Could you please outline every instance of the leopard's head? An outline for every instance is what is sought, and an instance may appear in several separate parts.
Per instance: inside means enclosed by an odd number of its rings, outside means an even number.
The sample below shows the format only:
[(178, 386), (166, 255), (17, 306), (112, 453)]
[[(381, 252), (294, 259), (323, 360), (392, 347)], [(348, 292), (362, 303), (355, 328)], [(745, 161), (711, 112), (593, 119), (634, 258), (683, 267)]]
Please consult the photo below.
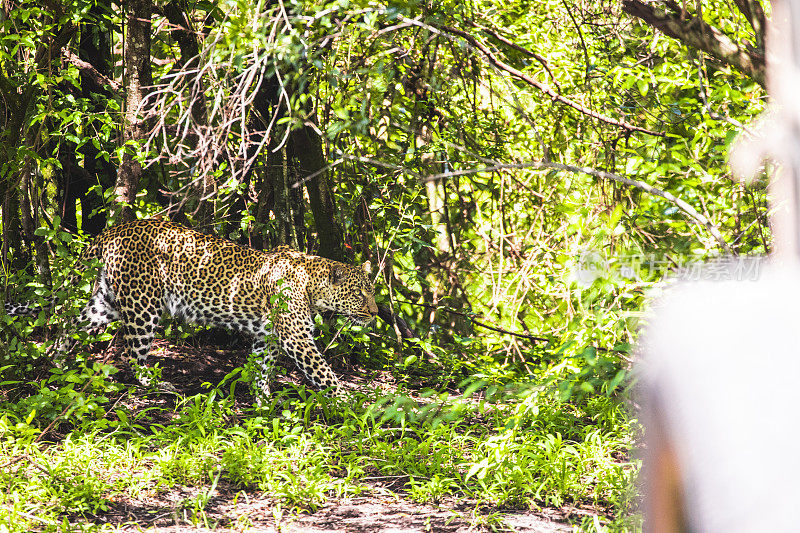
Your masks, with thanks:
[(371, 267), (369, 260), (360, 266), (355, 266), (333, 261), (327, 263), (329, 268), (324, 284), (324, 288), (314, 300), (316, 307), (341, 313), (346, 315), (359, 325), (365, 325), (374, 319), (378, 312), (374, 296), (374, 285), (370, 279)]

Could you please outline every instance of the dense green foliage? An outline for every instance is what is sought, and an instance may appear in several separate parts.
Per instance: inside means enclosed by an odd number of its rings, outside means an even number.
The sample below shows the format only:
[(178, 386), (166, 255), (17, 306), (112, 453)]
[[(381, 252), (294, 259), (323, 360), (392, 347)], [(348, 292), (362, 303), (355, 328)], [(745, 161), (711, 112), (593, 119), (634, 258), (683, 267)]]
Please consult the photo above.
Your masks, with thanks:
[[(575, 520), (585, 528), (636, 529), (636, 412), (627, 403), (636, 338), (648, 296), (669, 273), (723, 253), (766, 253), (769, 245), (764, 188), (732, 181), (725, 159), (732, 140), (763, 108), (765, 95), (760, 84), (721, 61), (662, 35), (610, 2), (553, 1), (373, 2), (344, 0), (155, 2), (152, 18), (151, 64), (154, 87), (144, 90), (144, 137), (131, 134), (127, 61), (120, 29), (131, 15), (112, 3), (76, 0), (59, 5), (14, 1), (0, 19), (2, 278), (5, 300), (47, 302), (53, 288), (65, 303), (28, 321), (0, 314), (0, 531), (53, 530), (101, 515), (115, 501), (183, 486), (199, 488), (179, 509), (186, 520), (203, 525), (207, 499), (219, 482), (273, 496), (283, 510), (312, 510), (327, 499), (369, 490), (365, 479), (397, 479), (396, 488), (415, 501), (438, 502), (452, 494), (499, 509), (591, 504), (602, 519)], [(399, 391), (370, 390), (342, 403), (289, 386), (260, 411), (234, 399), (249, 368), (172, 405), (136, 410), (136, 394), (120, 384), (97, 343), (112, 340), (114, 328), (98, 337), (65, 369), (50, 368), (47, 348), (83, 302), (65, 295), (82, 245), (120, 215), (117, 192), (128, 159), (143, 163), (132, 206), (136, 217), (167, 216), (258, 248), (284, 244), (348, 260), (370, 259), (381, 267), (376, 299), (388, 312), (372, 331), (319, 321), (323, 345), (332, 361), (348, 360), (368, 372), (389, 371)], [(730, 3), (713, 1), (700, 16), (740, 42), (763, 43), (762, 37)], [(185, 345), (198, 329), (168, 322), (167, 338)], [(501, 527), (503, 522), (475, 513), (476, 526)], [(89, 291), (91, 272), (78, 287)]]
[[(20, 531), (58, 525), (62, 514), (95, 516), (109, 510), (116, 501), (133, 501), (177, 487), (199, 487), (195, 497), (187, 498), (174, 510), (193, 524), (205, 525), (204, 502), (220, 481), (244, 491), (267, 493), (287, 512), (314, 510), (329, 498), (360, 494), (372, 489), (364, 480), (382, 480), (403, 488), (410, 500), (435, 504), (453, 493), (477, 505), (471, 520), (487, 520), (477, 507), (496, 501), (502, 509), (527, 508), (532, 497), (542, 505), (560, 505), (569, 500), (624, 507), (633, 501), (633, 471), (613, 457), (627, 452), (629, 428), (619, 404), (601, 397), (579, 410), (536, 395), (527, 412), (512, 405), (471, 401), (439, 395), (421, 409), (405, 396), (356, 396), (357, 403), (366, 402), (367, 408), (353, 408), (350, 403), (330, 403), (318, 397), (288, 399), (283, 393), (258, 413), (236, 411), (230, 399), (215, 392), (189, 397), (177, 406), (170, 424), (155, 424), (151, 412), (134, 413), (120, 406), (111, 416), (119, 421), (98, 425), (96, 421), (86, 421), (57, 444), (46, 448), (31, 443), (37, 431), (23, 421), (15, 424), (3, 417), (3, 458), (24, 458), (11, 463), (0, 475), (0, 488), (5, 496), (2, 522)], [(594, 416), (599, 423), (586, 425), (579, 417)]]

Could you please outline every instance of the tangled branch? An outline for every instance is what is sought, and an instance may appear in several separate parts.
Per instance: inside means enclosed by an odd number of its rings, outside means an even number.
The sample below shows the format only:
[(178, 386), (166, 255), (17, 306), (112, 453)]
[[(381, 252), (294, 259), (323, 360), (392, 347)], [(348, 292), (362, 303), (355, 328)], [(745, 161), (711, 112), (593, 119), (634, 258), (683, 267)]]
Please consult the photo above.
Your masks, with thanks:
[(220, 185), (214, 176), (223, 167), (230, 182), (240, 180), (248, 174), (265, 146), (271, 141), (278, 114), (277, 109), (273, 110), (271, 120), (267, 123), (253, 118), (254, 102), (270, 76), (275, 76), (280, 87), (281, 100), (278, 106), (289, 108), (288, 98), (270, 51), (280, 33), (286, 30), (282, 16), (274, 14), (270, 22), (271, 27), (264, 40), (243, 56), (220, 54), (224, 32), (220, 31), (201, 48), (199, 55), (184, 61), (181, 67), (162, 77), (161, 82), (150, 91), (140, 110), (153, 124), (145, 143), (146, 153), (153, 154), (147, 161), (148, 166), (158, 162), (173, 165), (192, 178), (186, 186), (195, 189), (202, 201), (216, 195)]
[(583, 114), (604, 122), (624, 129), (631, 132), (639, 132), (654, 136), (664, 137), (664, 133), (659, 132), (631, 124), (626, 121), (612, 118), (592, 110), (558, 93), (549, 85), (542, 83), (525, 73), (507, 64), (498, 58), (490, 49), (468, 32), (445, 25), (439, 24), (435, 26), (404, 17), (398, 17), (409, 23), (420, 26), (437, 33), (443, 33), (457, 36), (463, 39), (480, 52), (489, 62), (493, 66), (500, 70), (546, 94), (555, 101), (573, 108)]
[[(638, 0), (623, 0), (622, 5), (623, 12), (640, 19), (663, 33), (688, 45), (703, 51), (746, 74), (762, 86), (765, 86), (766, 76), (765, 57), (763, 52), (741, 43), (737, 43), (720, 30), (704, 22), (701, 16), (690, 16), (685, 11), (678, 14), (670, 14)], [(763, 31), (766, 23), (763, 11), (757, 2), (748, 2), (740, 0), (737, 4), (758, 34)]]

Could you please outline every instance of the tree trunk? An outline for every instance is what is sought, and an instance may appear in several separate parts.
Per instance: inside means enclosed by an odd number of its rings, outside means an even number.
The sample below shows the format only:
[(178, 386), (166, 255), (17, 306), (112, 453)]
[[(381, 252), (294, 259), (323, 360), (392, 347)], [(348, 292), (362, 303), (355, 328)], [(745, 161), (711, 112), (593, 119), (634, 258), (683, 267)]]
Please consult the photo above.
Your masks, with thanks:
[(444, 179), (440, 180), (433, 180), (425, 182), (426, 192), (432, 228), (435, 233), (434, 243), (438, 253), (442, 255), (450, 254), (454, 252), (451, 248), (448, 236), (448, 226), (445, 217), (445, 202)]
[[(19, 216), (19, 191), (15, 188), (11, 188), (6, 191), (2, 206), (3, 237), (2, 250), (2, 265), (8, 265), (9, 271), (17, 271), (22, 269), (27, 262), (22, 245), (21, 232)], [(9, 264), (9, 253), (13, 254), (10, 266)]]
[[(110, 188), (116, 181), (116, 168), (111, 162), (97, 158), (98, 150), (92, 142), (87, 142), (78, 150), (83, 157), (83, 174), (77, 185), (80, 192), (79, 198), (82, 216), (81, 226), (84, 231), (92, 235), (98, 235), (105, 227), (107, 222), (105, 209), (100, 209), (104, 205), (101, 193), (92, 194), (88, 192), (92, 186), (99, 183), (104, 191)], [(108, 78), (111, 73), (109, 66), (111, 54), (110, 29), (104, 31), (100, 25), (83, 24), (79, 46), (79, 57), (91, 65), (100, 74)], [(93, 94), (107, 94), (106, 89), (92, 76), (81, 70), (81, 91), (83, 98), (91, 99)], [(90, 15), (99, 20), (111, 11), (111, 0), (101, 0), (90, 7)], [(88, 123), (89, 128), (96, 130), (101, 127), (100, 121), (95, 120)], [(97, 106), (95, 112), (103, 111)], [(96, 209), (98, 213), (92, 214)]]
[(342, 231), (336, 220), (336, 205), (326, 168), (327, 164), (323, 151), (322, 139), (312, 127), (306, 125), (293, 131), (290, 136), (292, 143), (293, 153), (298, 163), (298, 177), (305, 182), (316, 227), (319, 240), (319, 256), (340, 261), (345, 260), (342, 243)]
[[(8, 190), (18, 185), (20, 177), (16, 171), (21, 158), (19, 151), (20, 143), (24, 138), (29, 108), (38, 89), (35, 84), (30, 84), (25, 88), (18, 87), (14, 81), (5, 77), (5, 73), (0, 68), (0, 97), (2, 97), (7, 119), (0, 130), (0, 198), (5, 198)], [(43, 43), (38, 47), (34, 60), (36, 69), (43, 70), (60, 54), (62, 49), (66, 46), (76, 33), (77, 29), (70, 21), (59, 28), (58, 33), (48, 42)]]
[(290, 200), (289, 171), (286, 162), (286, 152), (285, 147), (277, 152), (269, 152), (268, 157), (269, 174), (271, 181), (274, 201), (272, 209), (275, 220), (277, 239), (277, 244), (285, 244), (297, 248), (297, 238), (293, 222), (292, 207)]
[[(171, 36), (178, 44), (182, 53), (177, 64), (178, 68), (185, 68), (191, 65), (196, 66), (199, 60), (200, 44), (193, 29), (191, 21), (182, 2), (172, 1), (164, 5), (164, 13), (173, 27), (170, 32)], [(207, 120), (205, 96), (202, 90), (204, 86), (200, 84), (201, 91), (196, 94), (192, 94), (191, 109), (193, 120), (199, 124), (206, 124)]]
[[(77, 152), (75, 142), (63, 141), (58, 144), (58, 158), (61, 169), (54, 169), (54, 173), (57, 177), (56, 182), (61, 193), (60, 204), (60, 213), (62, 227), (71, 232), (76, 232), (78, 228), (77, 213), (77, 205), (88, 194), (90, 179), (85, 170), (79, 166), (76, 156)], [(53, 141), (47, 144), (55, 144)]]
[(306, 248), (306, 243), (305, 220), (304, 216), (305, 208), (302, 192), (302, 188), (293, 186), (298, 182), (295, 172), (289, 172), (289, 203), (291, 211), (293, 215), (292, 234), (292, 240), (290, 245), (294, 248), (303, 252)]
[[(291, 227), (291, 219), (289, 207), (287, 202), (286, 177), (288, 170), (287, 151), (285, 146), (275, 152), (277, 145), (274, 141), (275, 133), (273, 129), (270, 139), (266, 143), (265, 150), (261, 152), (266, 160), (264, 176), (257, 191), (258, 203), (256, 221), (261, 225), (260, 229), (262, 233), (261, 239), (264, 247), (290, 243)], [(257, 147), (261, 146), (269, 124), (273, 120), (277, 121), (282, 114), (279, 97), (279, 86), (276, 76), (273, 74), (262, 81), (255, 94), (248, 123), (250, 137), (247, 147), (247, 160), (255, 157)], [(274, 235), (271, 230), (267, 236), (267, 230), (273, 226), (268, 220), (267, 209), (271, 210), (274, 216)], [(248, 181), (257, 166), (252, 165), (244, 179)], [(272, 204), (267, 208), (267, 198), (272, 192)], [(280, 116), (273, 116), (276, 112)]]
[[(140, 107), (145, 95), (145, 87), (152, 85), (150, 58), (150, 35), (152, 6), (150, 0), (129, 0), (127, 5), (124, 66), (126, 75), (124, 86), (126, 107), (123, 134), (123, 141), (138, 143), (144, 138), (146, 123), (139, 115)], [(124, 150), (115, 186), (115, 198), (117, 203), (112, 217), (119, 222), (129, 221), (136, 218), (132, 207), (134, 203), (143, 171), (141, 164), (135, 159), (134, 148)]]
[(269, 226), (269, 200), (271, 193), (274, 197), (271, 184), (270, 164), (266, 166), (254, 169), (255, 180), (254, 185), (256, 196), (256, 203), (254, 216), (254, 220), (250, 228), (249, 245), (256, 249), (266, 249), (270, 247), (271, 243), (267, 229)]
[(40, 282), (49, 287), (52, 286), (52, 281), (49, 263), (49, 256), (47, 244), (44, 237), (36, 234), (35, 232), (38, 225), (38, 217), (34, 217), (35, 212), (32, 208), (31, 198), (34, 196), (32, 189), (35, 191), (32, 181), (31, 172), (26, 169), (25, 174), (22, 180), (22, 190), (21, 215), (22, 227), (27, 241), (33, 243), (36, 264)]
[[(433, 303), (428, 319), (431, 326), (435, 323), (445, 324), (450, 330), (461, 335), (472, 335), (473, 329), (471, 321), (457, 314), (438, 312), (436, 308), (440, 303), (455, 309), (470, 309), (471, 305), (460, 285), (458, 255), (452, 233), (447, 202), (446, 179), (427, 181), (425, 185), (432, 230), (436, 233), (432, 238), (436, 253), (430, 254), (426, 252), (423, 257), (415, 258), (415, 262), (428, 263), (423, 271), (429, 273), (427, 277), (429, 284), (425, 291), (430, 291), (426, 301)], [(406, 88), (414, 94), (418, 120), (415, 125), (417, 151), (431, 143), (436, 126), (434, 110), (434, 104), (430, 101), (427, 89), (417, 84), (413, 84)], [(424, 153), (421, 157), (421, 161), (428, 169), (427, 174), (438, 174), (447, 170), (446, 164), (437, 163), (435, 155), (431, 153)], [(432, 56), (428, 60), (430, 65), (434, 61)]]

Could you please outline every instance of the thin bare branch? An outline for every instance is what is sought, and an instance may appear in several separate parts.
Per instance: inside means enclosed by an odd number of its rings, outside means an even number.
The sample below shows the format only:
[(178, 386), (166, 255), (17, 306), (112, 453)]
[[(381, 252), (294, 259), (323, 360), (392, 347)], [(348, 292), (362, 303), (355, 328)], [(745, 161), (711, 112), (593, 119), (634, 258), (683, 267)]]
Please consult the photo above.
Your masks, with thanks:
[(602, 179), (607, 179), (638, 188), (652, 194), (663, 198), (673, 203), (697, 223), (704, 226), (726, 252), (731, 254), (735, 253), (727, 243), (716, 225), (685, 201), (666, 191), (661, 190), (645, 182), (624, 177), (616, 174), (585, 167), (581, 167), (545, 161), (536, 161), (534, 162), (503, 164), (498, 164), (477, 169), (462, 170), (426, 176), (422, 181), (430, 181), (452, 176), (471, 174), (481, 172), (490, 172), (503, 169), (550, 169), (587, 174)]
[(550, 169), (590, 175), (602, 179), (607, 179), (635, 187), (656, 196), (662, 197), (675, 205), (695, 222), (703, 226), (714, 238), (726, 253), (735, 254), (734, 250), (728, 245), (717, 226), (713, 224), (710, 220), (685, 201), (668, 192), (657, 188), (643, 181), (628, 178), (612, 173), (598, 170), (587, 167), (581, 167), (546, 161), (539, 161), (516, 163), (497, 163), (478, 168), (457, 170), (422, 177), (417, 173), (398, 166), (369, 158), (340, 154), (340, 160), (348, 159), (383, 167), (395, 169), (419, 178), (423, 182), (464, 175), (510, 169)]
[[(182, 64), (161, 79), (161, 84), (152, 89), (142, 107), (155, 125), (149, 132), (145, 148), (155, 155), (148, 162), (149, 166), (159, 161), (183, 167), (184, 174), (190, 177), (190, 185), (201, 200), (215, 195), (221, 185), (213, 177), (220, 168), (226, 167), (226, 177), (232, 182), (239, 181), (248, 174), (266, 145), (271, 142), (279, 113), (274, 109), (264, 132), (258, 122), (250, 120), (254, 102), (260, 88), (277, 70), (272, 49), (280, 35), (288, 30), (285, 21), (287, 15), (280, 6), (276, 6), (261, 20), (267, 31), (265, 39), (252, 48), (243, 62), (244, 68), (234, 65), (235, 57), (225, 57), (215, 52), (223, 35), (212, 32), (194, 58), (182, 58)], [(290, 109), (289, 96), (283, 86), (283, 79), (277, 78), (280, 89), (280, 106)]]
[(624, 129), (631, 132), (638, 132), (655, 136), (664, 137), (664, 133), (651, 130), (631, 124), (626, 121), (612, 118), (592, 110), (570, 99), (559, 94), (548, 85), (538, 81), (527, 74), (509, 65), (497, 58), (493, 52), (472, 35), (465, 31), (444, 25), (433, 26), (414, 19), (400, 16), (399, 18), (434, 32), (454, 35), (462, 38), (481, 53), (488, 60), (490, 64), (546, 94), (555, 101), (571, 107), (583, 114), (604, 122)]
[(548, 73), (554, 85), (560, 90), (560, 87), (547, 61), (543, 56), (524, 47), (514, 42), (492, 29), (478, 24), (472, 21), (469, 22), (478, 29), (490, 35), (495, 39), (516, 50), (537, 60)]
[(101, 87), (106, 85), (115, 91), (121, 90), (120, 84), (114, 80), (106, 76), (100, 72), (92, 65), (84, 60), (80, 59), (78, 55), (67, 49), (64, 49), (62, 53), (67, 60), (85, 74), (91, 78)]
[(705, 227), (710, 234), (715, 238), (725, 252), (731, 254), (735, 254), (725, 240), (717, 226), (712, 223), (709, 219), (700, 213), (685, 201), (666, 191), (661, 190), (653, 186), (642, 181), (623, 177), (615, 174), (586, 167), (580, 167), (550, 162), (541, 162), (540, 165), (544, 168), (549, 168), (577, 173), (584, 173), (602, 179), (607, 179), (611, 180), (641, 189), (649, 193), (663, 198), (673, 203), (681, 210), (697, 223)]

